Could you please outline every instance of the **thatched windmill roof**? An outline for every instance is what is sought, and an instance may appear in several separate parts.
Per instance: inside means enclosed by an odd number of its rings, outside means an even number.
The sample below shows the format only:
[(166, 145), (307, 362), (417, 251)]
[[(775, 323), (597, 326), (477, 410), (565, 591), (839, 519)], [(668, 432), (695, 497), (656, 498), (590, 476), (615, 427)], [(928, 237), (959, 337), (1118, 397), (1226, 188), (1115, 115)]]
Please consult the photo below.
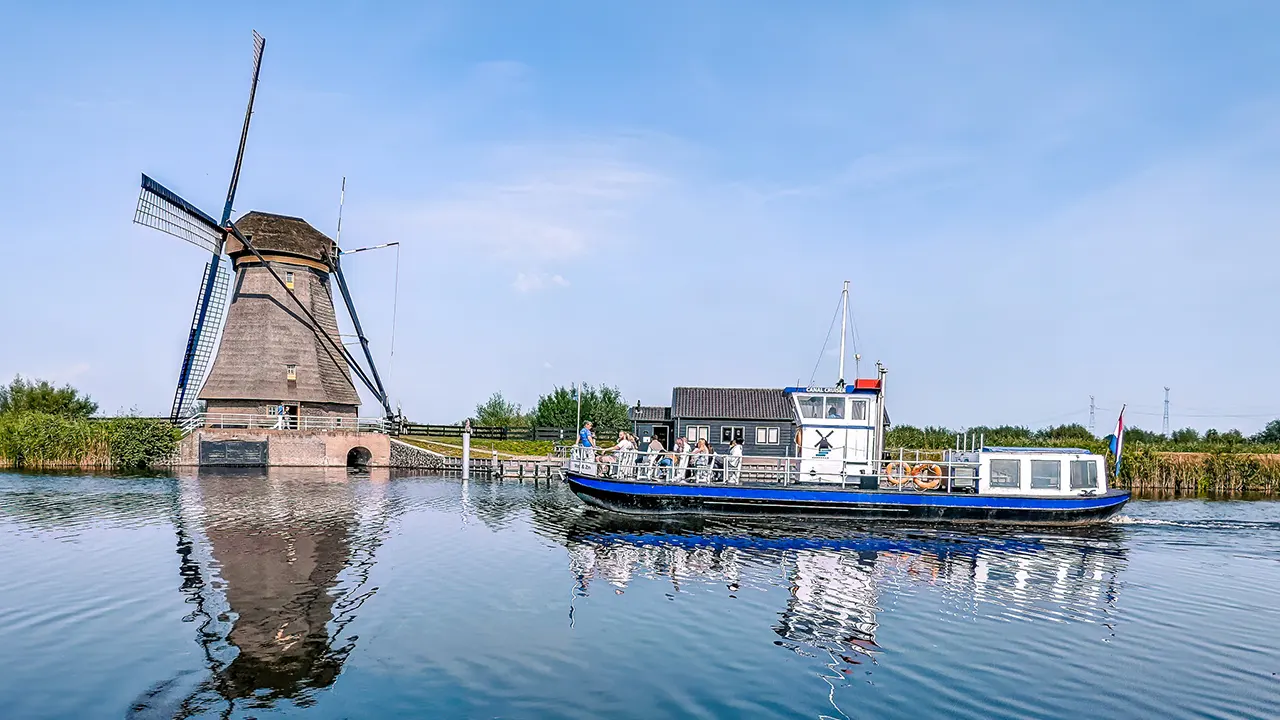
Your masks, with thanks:
[[(236, 226), (262, 254), (286, 254), (319, 261), (323, 261), (330, 254), (333, 241), (301, 218), (257, 211), (250, 211), (235, 221)], [(227, 247), (227, 254), (235, 258), (244, 253), (244, 249), (238, 241), (231, 237)]]

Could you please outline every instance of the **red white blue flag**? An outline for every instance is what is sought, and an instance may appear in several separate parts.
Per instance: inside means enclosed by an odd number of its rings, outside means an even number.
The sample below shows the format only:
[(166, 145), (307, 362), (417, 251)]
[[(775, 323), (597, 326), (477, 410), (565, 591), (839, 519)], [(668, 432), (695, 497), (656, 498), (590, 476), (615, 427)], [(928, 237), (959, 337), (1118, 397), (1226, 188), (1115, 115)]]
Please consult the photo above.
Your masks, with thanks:
[(1110, 449), (1115, 458), (1115, 475), (1118, 480), (1119, 475), (1121, 458), (1123, 444), (1123, 437), (1124, 429), (1123, 420), (1124, 404), (1118, 417), (1115, 433), (1110, 436)]

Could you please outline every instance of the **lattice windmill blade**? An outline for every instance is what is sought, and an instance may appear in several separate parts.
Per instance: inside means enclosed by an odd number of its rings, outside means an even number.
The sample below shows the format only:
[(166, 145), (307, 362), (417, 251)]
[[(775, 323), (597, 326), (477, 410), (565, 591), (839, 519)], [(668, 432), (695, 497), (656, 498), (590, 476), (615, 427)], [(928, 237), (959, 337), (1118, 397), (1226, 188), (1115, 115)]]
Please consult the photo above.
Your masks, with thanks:
[(135, 213), (134, 222), (160, 231), (196, 245), (215, 254), (220, 253), (225, 233), (217, 221), (147, 175), (143, 174), (139, 199)]
[[(215, 272), (211, 263), (207, 263), (197, 300), (183, 366), (171, 411), (171, 418), (175, 420), (193, 415), (199, 389), (203, 383), (210, 359), (216, 348), (226, 307), (230, 277), (225, 264), (219, 266)], [(206, 304), (205, 295), (208, 279), (212, 273), (213, 286)], [(202, 308), (206, 309), (202, 317)]]
[(266, 40), (254, 30), (253, 34), (254, 50), (254, 63), (250, 91), (236, 158), (221, 221), (218, 225), (225, 227), (230, 220), (239, 178), (250, 125)]

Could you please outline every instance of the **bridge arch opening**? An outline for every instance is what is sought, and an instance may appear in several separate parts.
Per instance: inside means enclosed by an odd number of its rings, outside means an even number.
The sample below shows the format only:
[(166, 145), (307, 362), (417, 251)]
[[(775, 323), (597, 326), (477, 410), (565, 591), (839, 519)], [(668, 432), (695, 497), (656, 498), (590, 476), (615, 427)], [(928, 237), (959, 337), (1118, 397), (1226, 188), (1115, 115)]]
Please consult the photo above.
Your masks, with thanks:
[(363, 446), (357, 446), (350, 449), (347, 455), (346, 464), (348, 468), (356, 468), (363, 469), (368, 467), (372, 459), (372, 452)]

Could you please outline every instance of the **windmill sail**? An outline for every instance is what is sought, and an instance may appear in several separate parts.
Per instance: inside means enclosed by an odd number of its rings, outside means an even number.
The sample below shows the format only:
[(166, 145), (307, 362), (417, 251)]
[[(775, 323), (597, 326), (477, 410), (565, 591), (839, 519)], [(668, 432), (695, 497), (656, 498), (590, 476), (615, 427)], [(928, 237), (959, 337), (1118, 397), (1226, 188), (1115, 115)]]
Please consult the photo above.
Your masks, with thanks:
[(214, 219), (143, 173), (139, 199), (135, 213), (134, 222), (160, 231), (196, 245), (215, 254), (220, 252), (224, 234), (223, 230)]
[[(218, 333), (226, 307), (230, 276), (223, 264), (214, 272), (211, 263), (207, 263), (197, 300), (183, 366), (171, 411), (171, 418), (175, 420), (193, 415), (198, 391), (206, 374), (209, 361), (217, 346)], [(214, 278), (205, 313), (201, 317), (201, 310), (204, 305), (206, 285), (211, 274)]]

